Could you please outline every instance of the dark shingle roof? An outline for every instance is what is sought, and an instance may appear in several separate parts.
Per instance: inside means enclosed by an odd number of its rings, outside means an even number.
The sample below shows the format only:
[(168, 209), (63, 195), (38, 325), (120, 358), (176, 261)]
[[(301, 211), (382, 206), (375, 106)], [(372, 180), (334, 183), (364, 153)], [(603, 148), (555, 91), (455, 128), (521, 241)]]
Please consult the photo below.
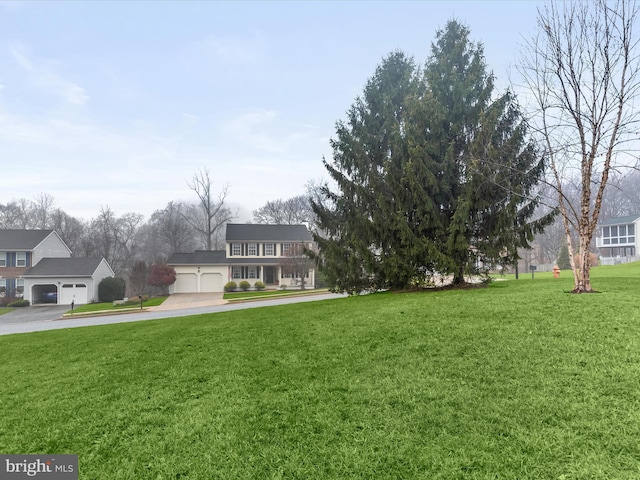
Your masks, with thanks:
[(605, 220), (600, 223), (601, 226), (614, 225), (620, 225), (629, 224), (635, 222), (640, 216), (640, 215), (631, 215), (633, 216), (618, 217), (612, 218)]
[(38, 276), (92, 276), (103, 259), (99, 258), (43, 258), (33, 267), (26, 272), (23, 276), (27, 277)]
[(54, 231), (52, 230), (35, 230), (13, 229), (2, 229), (0, 232), (0, 250), (32, 250), (36, 247)]
[(227, 241), (258, 241), (274, 242), (278, 241), (289, 242), (309, 242), (313, 240), (312, 236), (305, 225), (283, 225), (261, 224), (227, 224), (226, 237)]
[(170, 265), (198, 265), (227, 264), (226, 253), (223, 249), (218, 251), (197, 251), (193, 253), (173, 253), (167, 262)]

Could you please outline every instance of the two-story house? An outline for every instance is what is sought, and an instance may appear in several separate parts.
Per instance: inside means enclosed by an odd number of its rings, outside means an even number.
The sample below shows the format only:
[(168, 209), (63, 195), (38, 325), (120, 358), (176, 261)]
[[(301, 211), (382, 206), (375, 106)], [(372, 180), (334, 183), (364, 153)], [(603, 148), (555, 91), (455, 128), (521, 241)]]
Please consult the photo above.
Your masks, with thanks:
[(105, 277), (114, 276), (114, 273), (105, 260), (96, 258), (72, 258), (70, 249), (54, 230), (32, 230), (6, 229), (0, 231), (0, 300), (5, 299), (24, 298), (33, 304), (44, 303), (71, 304), (83, 304), (96, 301), (98, 297), (98, 284)]
[(174, 253), (167, 262), (176, 269), (176, 281), (169, 291), (173, 293), (190, 293), (223, 292), (225, 283), (232, 281), (238, 283), (244, 280), (253, 286), (259, 280), (268, 288), (299, 287), (302, 277), (306, 287), (314, 287), (315, 283), (314, 268), (305, 268), (296, 270), (293, 266), (296, 256), (301, 253), (301, 246), (312, 249), (313, 239), (305, 225), (227, 224), (225, 250), (213, 251), (197, 251), (193, 253)]
[(638, 250), (640, 239), (638, 235), (640, 228), (640, 215), (629, 216), (612, 218), (601, 222), (597, 231), (596, 244), (601, 262), (602, 264), (625, 263), (629, 261), (637, 260)]

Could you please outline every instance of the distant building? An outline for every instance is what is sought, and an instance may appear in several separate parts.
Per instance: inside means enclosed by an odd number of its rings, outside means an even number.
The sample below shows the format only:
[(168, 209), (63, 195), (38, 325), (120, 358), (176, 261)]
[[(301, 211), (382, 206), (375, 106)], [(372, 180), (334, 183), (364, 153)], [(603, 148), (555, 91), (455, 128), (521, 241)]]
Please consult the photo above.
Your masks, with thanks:
[(640, 215), (629, 216), (613, 218), (601, 222), (597, 231), (596, 242), (598, 253), (603, 264), (624, 263), (637, 259), (639, 242), (638, 232), (640, 228)]
[(71, 258), (71, 251), (57, 233), (52, 230), (29, 230), (8, 229), (0, 231), (0, 299), (24, 298), (34, 304), (44, 303), (69, 304), (73, 302), (77, 305), (98, 301), (98, 285), (104, 277), (114, 277), (114, 273), (104, 258)]
[[(282, 267), (284, 259), (289, 258), (292, 252), (298, 251), (297, 247), (303, 245), (308, 248), (313, 247), (313, 238), (305, 225), (228, 224), (226, 231), (226, 250), (212, 251), (198, 251), (191, 253), (173, 253), (167, 263), (176, 269), (176, 281), (170, 289), (170, 293), (190, 293), (223, 292), (226, 282), (233, 281), (237, 283), (244, 280), (252, 286), (260, 280), (267, 288), (299, 287), (299, 276)], [(315, 273), (313, 268), (299, 273), (304, 276), (306, 287), (313, 288), (315, 284)]]

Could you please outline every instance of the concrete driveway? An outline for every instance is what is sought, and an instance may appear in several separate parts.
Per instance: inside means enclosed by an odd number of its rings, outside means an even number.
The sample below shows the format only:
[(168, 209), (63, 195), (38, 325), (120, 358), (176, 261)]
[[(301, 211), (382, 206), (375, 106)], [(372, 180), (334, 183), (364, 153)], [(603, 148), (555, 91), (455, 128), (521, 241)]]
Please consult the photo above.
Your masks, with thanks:
[(223, 299), (223, 293), (185, 293), (181, 294), (172, 294), (159, 306), (147, 308), (150, 311), (162, 311), (193, 308), (212, 306), (223, 305), (227, 303), (227, 301)]
[(35, 322), (52, 321), (61, 318), (64, 312), (70, 310), (70, 305), (39, 305), (37, 306), (33, 306), (17, 308), (11, 312), (6, 314), (0, 315), (0, 325), (25, 324), (23, 323)]

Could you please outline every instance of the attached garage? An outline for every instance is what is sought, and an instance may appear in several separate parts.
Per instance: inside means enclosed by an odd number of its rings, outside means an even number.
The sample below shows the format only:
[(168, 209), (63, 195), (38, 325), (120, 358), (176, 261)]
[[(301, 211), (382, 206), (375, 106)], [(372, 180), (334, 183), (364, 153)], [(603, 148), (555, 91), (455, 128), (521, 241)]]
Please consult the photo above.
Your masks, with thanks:
[(176, 269), (176, 280), (169, 290), (170, 294), (179, 293), (219, 293), (224, 291), (224, 285), (228, 279), (229, 270), (225, 255), (225, 251), (198, 251), (192, 254), (178, 253), (173, 254), (167, 263)]
[(98, 301), (98, 285), (103, 278), (114, 277), (114, 273), (104, 258), (44, 258), (23, 275), (25, 284), (24, 283), (25, 298), (35, 304), (44, 303), (56, 303), (62, 305), (80, 305)]
[(172, 293), (190, 293), (197, 292), (197, 275), (194, 273), (176, 273), (176, 280), (173, 286), (174, 292)]

